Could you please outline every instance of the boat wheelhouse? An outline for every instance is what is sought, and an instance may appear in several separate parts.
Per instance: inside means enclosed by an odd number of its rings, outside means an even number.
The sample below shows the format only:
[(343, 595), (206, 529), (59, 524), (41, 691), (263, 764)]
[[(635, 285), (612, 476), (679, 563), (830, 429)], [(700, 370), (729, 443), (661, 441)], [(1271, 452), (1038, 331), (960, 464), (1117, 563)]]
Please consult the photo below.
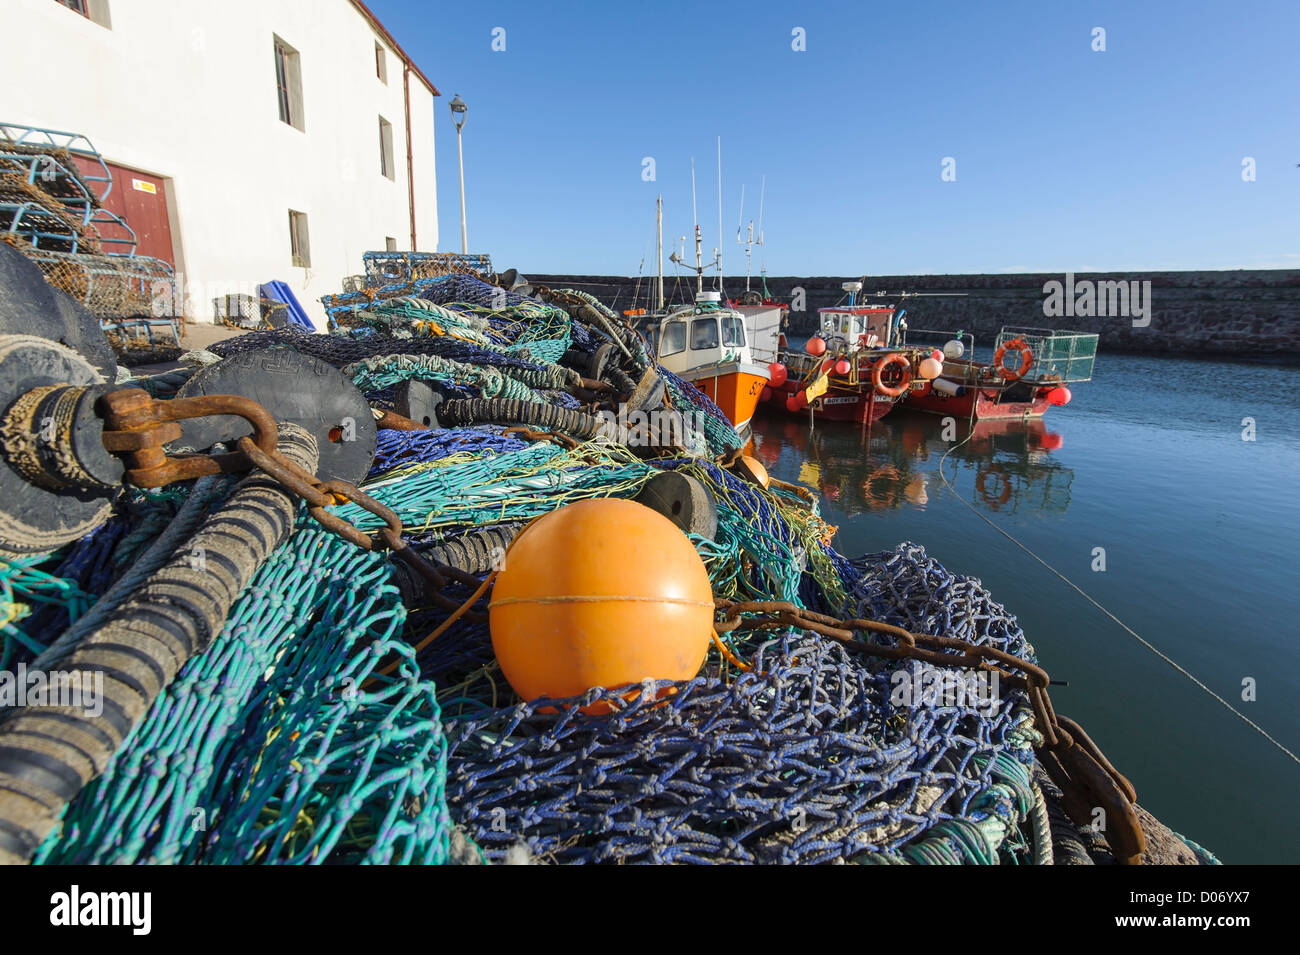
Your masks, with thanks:
[(746, 316), (720, 304), (720, 294), (715, 291), (698, 292), (696, 304), (674, 309), (650, 326), (656, 359), (663, 368), (692, 383), (712, 399), (738, 430), (748, 425), (770, 376), (768, 366), (755, 360), (746, 326)]
[(785, 380), (771, 387), (765, 402), (771, 407), (797, 414), (811, 408), (813, 415), (829, 420), (866, 423), (884, 416), (913, 386), (919, 386), (918, 369), (928, 352), (901, 344), (905, 310), (892, 306), (865, 306), (855, 303), (862, 282), (845, 282), (842, 287), (848, 294), (848, 304), (819, 309), (819, 334), (811, 338), (803, 351), (783, 348), (778, 359), (786, 371)]

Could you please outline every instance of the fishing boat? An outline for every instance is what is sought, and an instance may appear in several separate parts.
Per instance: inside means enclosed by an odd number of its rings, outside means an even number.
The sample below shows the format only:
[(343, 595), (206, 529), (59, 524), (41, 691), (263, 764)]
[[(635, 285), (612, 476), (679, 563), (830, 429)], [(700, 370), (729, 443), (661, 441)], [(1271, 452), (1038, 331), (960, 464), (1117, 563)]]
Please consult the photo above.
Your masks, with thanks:
[(997, 336), (993, 357), (989, 362), (974, 361), (974, 336), (961, 332), (943, 346), (943, 373), (904, 396), (904, 406), (915, 410), (969, 420), (1041, 418), (1050, 407), (1067, 405), (1073, 396), (1067, 385), (1091, 380), (1099, 335), (1040, 328), (1004, 326)]
[(769, 367), (755, 360), (746, 327), (746, 318), (740, 312), (722, 305), (718, 291), (699, 291), (694, 304), (673, 309), (650, 326), (657, 360), (663, 368), (690, 382), (707, 395), (739, 430), (749, 424), (771, 374)]
[[(635, 315), (624, 312), (646, 336), (657, 361), (665, 369), (691, 383), (711, 399), (738, 431), (748, 427), (771, 374), (771, 367), (754, 356), (759, 321), (723, 304), (721, 291), (703, 289), (702, 233), (698, 224), (694, 226), (696, 288), (695, 303), (676, 306), (665, 306), (662, 267), (662, 196), (657, 200), (657, 238), (658, 250), (657, 309), (652, 312), (637, 308)], [(778, 311), (775, 322), (763, 320), (761, 341), (775, 360), (775, 336), (779, 333), (780, 315)], [(721, 285), (721, 256), (716, 250), (713, 266), (718, 268)], [(674, 252), (672, 262), (684, 262), (684, 257)], [(694, 193), (694, 172), (692, 166), (692, 187)]]
[(856, 302), (863, 283), (856, 281), (841, 285), (848, 294), (847, 304), (819, 309), (819, 334), (810, 338), (802, 352), (788, 347), (781, 348), (777, 357), (781, 370), (774, 368), (772, 382), (764, 399), (765, 407), (794, 414), (811, 410), (815, 417), (832, 421), (868, 423), (887, 415), (897, 401), (915, 387), (925, 384), (920, 375), (939, 371), (928, 350), (904, 345), (904, 308), (893, 306), (862, 306)]

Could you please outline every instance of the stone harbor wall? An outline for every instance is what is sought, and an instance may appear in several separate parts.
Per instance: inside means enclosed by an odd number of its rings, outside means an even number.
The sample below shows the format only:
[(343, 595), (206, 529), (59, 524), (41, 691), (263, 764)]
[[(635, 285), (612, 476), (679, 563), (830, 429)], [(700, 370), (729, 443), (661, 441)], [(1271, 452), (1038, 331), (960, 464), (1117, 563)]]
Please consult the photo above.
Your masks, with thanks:
[[(1099, 333), (1101, 351), (1194, 356), (1226, 356), (1240, 359), (1300, 363), (1300, 270), (1240, 270), (1232, 271), (1120, 273), (920, 275), (810, 277), (767, 277), (767, 289), (778, 299), (798, 305), (798, 290), (803, 290), (802, 310), (791, 310), (791, 328), (800, 333), (815, 328), (816, 308), (837, 305), (846, 297), (840, 283), (852, 279), (864, 280), (864, 292), (921, 293), (905, 302), (909, 328), (973, 332), (977, 345), (991, 344), (1002, 325), (1015, 325)], [(587, 290), (617, 310), (648, 303), (654, 279), (580, 275), (526, 275), (534, 283)], [(690, 300), (695, 285), (689, 277), (665, 276), (665, 290), (670, 303)], [(729, 296), (744, 290), (744, 278), (728, 277), (723, 286)], [(866, 302), (897, 302), (897, 294), (887, 299), (867, 298)], [(706, 289), (715, 281), (706, 276)]]

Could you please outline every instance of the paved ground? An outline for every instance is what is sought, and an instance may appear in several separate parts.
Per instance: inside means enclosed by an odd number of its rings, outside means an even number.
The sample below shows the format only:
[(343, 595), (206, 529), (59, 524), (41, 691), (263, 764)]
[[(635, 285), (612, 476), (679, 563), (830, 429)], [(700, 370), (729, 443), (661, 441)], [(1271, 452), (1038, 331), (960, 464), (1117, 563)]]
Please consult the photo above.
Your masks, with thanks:
[[(236, 335), (242, 334), (244, 330), (232, 328), (221, 324), (207, 323), (186, 323), (181, 346), (186, 350), (206, 349), (217, 342)], [(132, 374), (139, 376), (158, 374), (182, 367), (182, 363), (178, 361), (165, 362), (136, 365), (131, 368)]]

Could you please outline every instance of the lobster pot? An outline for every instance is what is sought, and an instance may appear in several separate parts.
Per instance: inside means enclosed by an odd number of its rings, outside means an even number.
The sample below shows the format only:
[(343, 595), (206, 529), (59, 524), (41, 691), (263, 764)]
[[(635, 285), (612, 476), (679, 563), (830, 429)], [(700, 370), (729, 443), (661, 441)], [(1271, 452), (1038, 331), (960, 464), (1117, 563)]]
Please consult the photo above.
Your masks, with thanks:
[(965, 392), (965, 388), (952, 380), (940, 377), (932, 380), (931, 385), (932, 389), (937, 392), (949, 396), (960, 396)]

